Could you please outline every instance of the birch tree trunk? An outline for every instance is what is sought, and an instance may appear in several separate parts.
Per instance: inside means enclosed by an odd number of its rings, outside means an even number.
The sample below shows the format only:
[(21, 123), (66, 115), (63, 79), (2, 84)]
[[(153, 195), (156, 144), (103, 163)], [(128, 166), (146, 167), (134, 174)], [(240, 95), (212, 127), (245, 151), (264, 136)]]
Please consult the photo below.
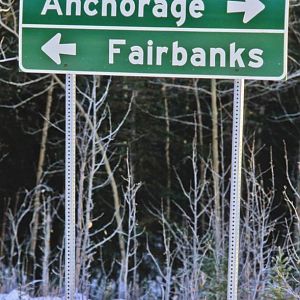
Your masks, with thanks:
[(212, 171), (214, 186), (214, 193), (215, 227), (215, 232), (216, 254), (216, 258), (217, 262), (216, 266), (217, 270), (217, 275), (219, 278), (220, 264), (220, 260), (222, 240), (221, 227), (221, 221), (220, 198), (220, 194), (219, 171), (219, 154), (218, 131), (218, 116), (217, 97), (216, 80), (212, 78), (211, 83), (211, 90), (212, 112)]
[[(204, 153), (204, 149), (203, 130), (203, 125), (202, 112), (200, 98), (198, 88), (198, 79), (195, 79), (193, 83), (194, 83), (194, 90), (196, 102), (197, 112), (197, 123), (198, 133), (197, 131), (198, 140), (197, 144), (199, 145), (199, 151), (202, 157), (203, 157)], [(200, 181), (201, 185), (204, 185), (205, 179), (205, 164), (203, 159), (200, 159)], [(202, 214), (201, 221), (201, 227), (203, 231), (205, 231), (206, 223), (205, 216), (206, 218), (205, 214)], [(203, 203), (202, 203), (202, 207), (203, 207), (207, 204)]]
[[(203, 156), (204, 149), (203, 148), (204, 143), (203, 138), (203, 125), (202, 112), (200, 98), (198, 88), (198, 79), (197, 79), (195, 80), (194, 81), (194, 87), (196, 103), (197, 111), (197, 115), (198, 139), (198, 143), (201, 155)], [(205, 165), (203, 160), (200, 160), (200, 177), (201, 183), (204, 183), (204, 177), (205, 169)]]
[(51, 228), (51, 206), (50, 199), (48, 199), (44, 205), (43, 224), (44, 222), (44, 243), (43, 252), (42, 275), (42, 290), (43, 296), (48, 296), (49, 292), (49, 259), (51, 250), (50, 246)]
[(167, 206), (166, 211), (168, 220), (170, 219), (171, 209), (170, 197), (171, 185), (171, 170), (170, 149), (170, 129), (169, 108), (169, 103), (167, 95), (165, 86), (163, 86), (162, 90), (164, 99), (165, 117), (166, 132), (165, 149), (165, 155), (167, 167), (167, 196), (166, 198), (167, 202)]
[(79, 289), (80, 283), (80, 279), (82, 263), (82, 243), (83, 235), (84, 227), (83, 229), (84, 224), (83, 215), (83, 205), (85, 200), (84, 187), (85, 174), (86, 164), (87, 157), (85, 156), (87, 155), (86, 150), (82, 152), (81, 164), (79, 170), (79, 176), (78, 199), (77, 214), (76, 247), (76, 274), (75, 276), (76, 288)]
[[(136, 180), (136, 155), (137, 148), (136, 150), (135, 144), (137, 139), (136, 118), (136, 108), (135, 101), (137, 100), (134, 100), (130, 120), (130, 130), (131, 140), (134, 141), (130, 143), (129, 152), (129, 164), (131, 172), (130, 171), (133, 185), (134, 184)], [(138, 300), (139, 296), (139, 283), (138, 281), (139, 279), (137, 267), (133, 269), (132, 282), (132, 300)], [(137, 230), (137, 226), (134, 226), (134, 235), (133, 239), (134, 249), (138, 249)], [(133, 262), (134, 266), (138, 266), (138, 262), (137, 251), (134, 251), (133, 258)]]
[(54, 82), (52, 78), (50, 85), (50, 89), (48, 90), (47, 97), (46, 107), (41, 141), (38, 164), (37, 168), (36, 181), (37, 190), (34, 199), (34, 209), (32, 221), (33, 227), (31, 233), (30, 255), (32, 256), (32, 260), (33, 268), (29, 267), (34, 271), (36, 263), (35, 252), (36, 254), (37, 240), (39, 224), (39, 218), (40, 212), (39, 212), (41, 204), (40, 197), (41, 199), (41, 191), (39, 187), (42, 178), (45, 158), (46, 152), (46, 147), (48, 136), (49, 127), (49, 123), (53, 98)]

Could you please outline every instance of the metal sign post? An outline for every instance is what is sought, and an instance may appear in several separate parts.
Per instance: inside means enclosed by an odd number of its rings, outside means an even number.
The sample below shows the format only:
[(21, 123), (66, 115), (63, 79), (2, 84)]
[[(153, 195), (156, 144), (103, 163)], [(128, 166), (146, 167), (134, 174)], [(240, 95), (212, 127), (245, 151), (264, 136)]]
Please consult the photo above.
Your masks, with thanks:
[(75, 211), (76, 207), (75, 198), (75, 186), (76, 164), (75, 158), (76, 142), (76, 75), (66, 74), (66, 110), (65, 114), (66, 118), (65, 133), (65, 174), (65, 300), (75, 300)]
[(238, 278), (239, 250), (240, 219), (240, 208), (241, 186), (242, 153), (243, 143), (243, 130), (244, 108), (244, 80), (235, 80), (234, 85), (233, 115), (232, 144), (232, 155), (231, 178), (230, 214), (229, 235), (229, 250), (228, 273), (228, 277), (227, 300), (237, 300)]

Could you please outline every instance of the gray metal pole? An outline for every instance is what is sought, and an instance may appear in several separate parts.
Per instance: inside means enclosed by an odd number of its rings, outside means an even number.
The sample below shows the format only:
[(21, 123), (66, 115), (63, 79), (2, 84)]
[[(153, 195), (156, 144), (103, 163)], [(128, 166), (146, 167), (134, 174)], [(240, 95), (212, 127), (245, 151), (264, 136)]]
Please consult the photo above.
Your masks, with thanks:
[(233, 117), (232, 140), (232, 155), (231, 178), (230, 212), (229, 237), (229, 250), (228, 275), (227, 300), (237, 300), (238, 280), (239, 249), (240, 219), (240, 209), (241, 187), (242, 152), (243, 144), (243, 132), (244, 110), (244, 80), (235, 80), (234, 85)]
[(75, 158), (76, 136), (76, 75), (66, 74), (66, 109), (65, 114), (66, 118), (65, 133), (65, 203), (65, 300), (75, 300), (75, 208), (75, 186), (76, 164)]

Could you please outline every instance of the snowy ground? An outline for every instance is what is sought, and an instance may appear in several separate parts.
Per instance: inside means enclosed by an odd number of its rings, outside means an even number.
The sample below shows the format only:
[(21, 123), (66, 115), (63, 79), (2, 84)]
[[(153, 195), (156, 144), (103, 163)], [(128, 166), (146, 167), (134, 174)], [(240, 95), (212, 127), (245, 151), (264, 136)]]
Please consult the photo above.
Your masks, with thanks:
[[(32, 298), (25, 294), (19, 291), (15, 290), (7, 294), (0, 294), (0, 300), (64, 300), (64, 298), (56, 297), (42, 297)], [(78, 294), (76, 300), (88, 300), (83, 296)]]

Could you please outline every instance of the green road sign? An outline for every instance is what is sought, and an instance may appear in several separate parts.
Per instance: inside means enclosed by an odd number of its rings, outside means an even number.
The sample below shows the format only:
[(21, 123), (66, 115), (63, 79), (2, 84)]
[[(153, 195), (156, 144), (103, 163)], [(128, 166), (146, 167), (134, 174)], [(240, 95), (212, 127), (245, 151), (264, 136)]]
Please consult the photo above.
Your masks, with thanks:
[(288, 0), (244, 0), (238, 1), (216, 0), (21, 0), (20, 19), (20, 68), (26, 72), (119, 75), (177, 77), (266, 79), (276, 80), (286, 77), (287, 52)]

